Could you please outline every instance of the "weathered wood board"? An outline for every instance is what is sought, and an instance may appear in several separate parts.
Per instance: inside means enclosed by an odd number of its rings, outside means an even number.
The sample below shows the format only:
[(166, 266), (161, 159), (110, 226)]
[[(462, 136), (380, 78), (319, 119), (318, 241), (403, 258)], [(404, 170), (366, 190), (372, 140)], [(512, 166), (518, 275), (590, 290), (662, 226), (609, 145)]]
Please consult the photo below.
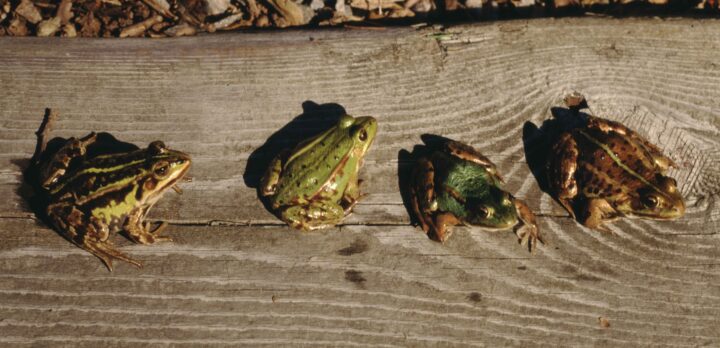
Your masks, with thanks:
[[(246, 345), (401, 346), (720, 346), (720, 60), (720, 22), (716, 20), (570, 19), (507, 22), (449, 28), (454, 38), (438, 43), (430, 29), (303, 31), (217, 35), (169, 40), (88, 40), (0, 39), (0, 285), (0, 346)], [(34, 148), (34, 133), (47, 106), (60, 111), (57, 136), (81, 136), (93, 130), (110, 132), (122, 140), (142, 146), (157, 138), (194, 156), (193, 181), (182, 185), (185, 195), (168, 194), (154, 209), (152, 218), (169, 220), (174, 243), (145, 247), (114, 238), (126, 251), (146, 263), (142, 271), (120, 262), (110, 274), (96, 258), (75, 247), (36, 220), (24, 200), (21, 171)], [(612, 225), (613, 236), (580, 228), (538, 186), (526, 163), (522, 135), (547, 119), (571, 89), (585, 92), (596, 115), (620, 120), (662, 146), (682, 166), (673, 172), (688, 203), (687, 216), (677, 221), (624, 220)], [(519, 247), (512, 232), (492, 233), (460, 227), (445, 246), (431, 241), (410, 224), (398, 187), (398, 169), (404, 167), (401, 150), (410, 151), (424, 133), (441, 135), (473, 144), (495, 161), (513, 191), (537, 212), (547, 244), (531, 255)], [(253, 185), (273, 149), (312, 130), (343, 109), (354, 115), (375, 115), (380, 121), (379, 133), (362, 174), (367, 197), (342, 227), (301, 234), (281, 225), (258, 201)]]

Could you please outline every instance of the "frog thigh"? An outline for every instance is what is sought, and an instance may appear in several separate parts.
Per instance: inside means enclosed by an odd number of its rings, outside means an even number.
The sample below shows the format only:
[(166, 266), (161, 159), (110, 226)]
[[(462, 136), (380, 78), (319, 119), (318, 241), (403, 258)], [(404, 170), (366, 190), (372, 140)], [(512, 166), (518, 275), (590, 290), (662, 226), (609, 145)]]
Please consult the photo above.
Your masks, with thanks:
[(277, 184), (280, 179), (282, 172), (282, 168), (284, 163), (284, 159), (288, 156), (289, 150), (282, 150), (277, 156), (276, 155), (270, 163), (260, 182), (260, 192), (262, 196), (270, 196), (275, 194), (277, 188)]
[(575, 220), (576, 217), (572, 205), (572, 201), (577, 194), (578, 190), (575, 174), (577, 167), (577, 161), (579, 153), (576, 142), (571, 133), (564, 133), (556, 144), (553, 146), (551, 159), (548, 164), (548, 183), (551, 190), (556, 196), (556, 198)]
[(136, 209), (129, 215), (125, 224), (123, 225), (123, 229), (131, 240), (137, 243), (148, 245), (148, 244), (152, 244), (158, 241), (172, 241), (172, 237), (162, 236), (158, 235), (167, 227), (167, 222), (162, 222), (158, 227), (151, 231), (149, 221), (143, 224), (142, 220), (145, 215), (146, 209)]
[(458, 158), (472, 162), (483, 167), (500, 181), (504, 181), (498, 172), (494, 163), (474, 148), (468, 145), (455, 141), (450, 140), (445, 143), (446, 152)]
[(327, 200), (325, 201), (317, 201), (304, 205), (299, 205), (288, 207), (281, 212), (281, 219), (287, 223), (293, 228), (305, 230), (312, 230), (325, 228), (335, 226), (344, 218), (345, 214), (344, 210), (342, 206), (332, 201)]
[(114, 248), (112, 244), (108, 241), (109, 231), (108, 227), (99, 221), (92, 217), (88, 219), (84, 213), (72, 204), (64, 203), (49, 205), (48, 212), (52, 219), (57, 231), (62, 235), (81, 248), (100, 258), (109, 270), (113, 270), (112, 260), (113, 258), (125, 261), (141, 268), (142, 264)]
[(637, 133), (618, 122), (601, 118), (594, 117), (589, 120), (588, 127), (596, 128), (606, 133), (612, 131), (625, 136), (635, 141), (643, 146), (653, 158), (654, 161), (662, 170), (666, 170), (670, 167), (677, 167), (673, 160), (663, 154), (660, 148), (659, 148)]
[(610, 233), (610, 230), (602, 226), (602, 222), (614, 220), (619, 215), (616, 211), (605, 199), (595, 198), (588, 201), (584, 209), (587, 215), (583, 224), (587, 227), (601, 231)]
[(47, 188), (52, 184), (57, 181), (58, 178), (64, 175), (71, 162), (74, 158), (81, 157), (85, 155), (87, 151), (87, 147), (96, 141), (96, 133), (92, 132), (81, 139), (71, 138), (58, 150), (54, 154), (49, 162), (43, 167), (42, 174), (42, 186)]

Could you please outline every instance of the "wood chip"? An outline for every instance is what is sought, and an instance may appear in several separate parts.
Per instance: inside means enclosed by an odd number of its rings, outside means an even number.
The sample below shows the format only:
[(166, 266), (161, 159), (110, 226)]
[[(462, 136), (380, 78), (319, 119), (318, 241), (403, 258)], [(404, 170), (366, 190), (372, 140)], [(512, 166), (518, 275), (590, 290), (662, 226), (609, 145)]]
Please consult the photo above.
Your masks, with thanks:
[(74, 15), (72, 11), (72, 0), (62, 0), (59, 5), (57, 10), (56, 17), (57, 15), (60, 19), (62, 25), (65, 25), (69, 23), (70, 19), (72, 19)]
[(230, 6), (230, 0), (205, 0), (206, 6), (206, 13), (211, 16), (219, 15), (226, 12)]
[(22, 0), (14, 12), (16, 13), (24, 18), (29, 22), (35, 24), (36, 24), (43, 20), (41, 14), (35, 5), (29, 0)]
[(196, 30), (193, 26), (183, 23), (178, 25), (171, 27), (164, 31), (165, 34), (171, 37), (190, 36), (196, 34)]
[(37, 27), (37, 36), (42, 37), (46, 37), (53, 36), (59, 31), (61, 24), (61, 18), (57, 16), (50, 19), (40, 22)]
[(289, 26), (294, 26), (306, 24), (303, 14), (302, 10), (299, 5), (291, 0), (267, 0), (268, 3), (282, 16)]
[(25, 36), (28, 34), (27, 21), (22, 17), (16, 16), (10, 23), (7, 30), (8, 34), (14, 36)]
[(119, 37), (123, 38), (128, 37), (136, 37), (142, 35), (146, 30), (154, 25), (163, 21), (163, 17), (159, 15), (156, 15), (145, 20), (141, 22), (122, 29), (120, 33)]
[(74, 24), (67, 24), (62, 27), (62, 32), (61, 36), (64, 37), (68, 37), (70, 38), (77, 37), (77, 31)]
[(146, 4), (157, 12), (164, 17), (173, 19), (175, 18), (174, 14), (170, 11), (170, 7), (169, 3), (165, 0), (141, 0)]

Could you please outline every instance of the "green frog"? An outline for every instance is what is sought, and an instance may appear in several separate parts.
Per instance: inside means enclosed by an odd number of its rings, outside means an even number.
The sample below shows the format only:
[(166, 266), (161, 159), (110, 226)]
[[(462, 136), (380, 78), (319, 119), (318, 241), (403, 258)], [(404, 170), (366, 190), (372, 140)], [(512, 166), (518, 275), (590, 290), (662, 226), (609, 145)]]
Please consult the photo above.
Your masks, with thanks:
[(141, 268), (141, 263), (118, 251), (108, 239), (110, 234), (122, 231), (135, 243), (152, 244), (158, 241), (171, 241), (170, 237), (160, 235), (161, 231), (168, 225), (164, 222), (154, 229), (144, 220), (149, 210), (169, 188), (180, 192), (176, 185), (185, 175), (191, 164), (191, 159), (187, 154), (167, 148), (161, 141), (153, 141), (147, 148), (124, 152), (88, 156), (88, 148), (94, 144), (97, 138), (94, 132), (80, 139), (70, 138), (53, 154), (44, 154), (49, 134), (48, 115), (38, 133), (38, 145), (33, 160), (37, 173), (38, 184), (47, 201), (46, 214), (48, 219), (59, 233), (72, 242), (101, 259), (109, 270), (113, 270), (112, 259), (120, 259)]
[(677, 167), (675, 163), (656, 146), (618, 122), (581, 113), (578, 111), (588, 106), (582, 94), (573, 93), (565, 97), (565, 102), (575, 117), (584, 118), (581, 124), (562, 133), (557, 141), (553, 146), (547, 166), (548, 180), (550, 192), (569, 213), (573, 218), (590, 228), (607, 231), (603, 223), (624, 216), (630, 216), (664, 220), (679, 218), (685, 213), (685, 205), (675, 179), (665, 175), (669, 167)]
[(417, 217), (423, 230), (433, 238), (444, 243), (451, 234), (453, 225), (463, 224), (496, 230), (508, 229), (515, 226), (520, 243), (527, 246), (529, 250), (533, 251), (538, 241), (543, 242), (533, 213), (526, 204), (502, 189), (503, 181), (493, 163), (486, 157), (471, 146), (452, 140), (445, 140), (441, 145), (439, 150), (434, 151), (428, 156), (421, 157), (413, 171), (409, 189), (411, 206)]
[(355, 118), (348, 115), (341, 116), (336, 125), (317, 136), (300, 143), (294, 150), (281, 152), (270, 164), (261, 180), (260, 195), (266, 198), (272, 210), (284, 221), (295, 229), (310, 230), (334, 226), (350, 213), (360, 197), (358, 173), (363, 161), (375, 137), (377, 129), (377, 119), (368, 116)]

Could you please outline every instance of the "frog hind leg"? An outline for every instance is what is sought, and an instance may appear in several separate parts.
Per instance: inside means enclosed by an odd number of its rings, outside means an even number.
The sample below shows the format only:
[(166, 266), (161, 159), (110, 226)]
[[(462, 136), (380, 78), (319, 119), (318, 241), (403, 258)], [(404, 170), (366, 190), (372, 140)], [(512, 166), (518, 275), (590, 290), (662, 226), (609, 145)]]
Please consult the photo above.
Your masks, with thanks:
[(640, 144), (652, 157), (657, 166), (662, 170), (666, 170), (671, 167), (676, 168), (678, 167), (676, 163), (667, 156), (663, 154), (662, 150), (637, 133), (618, 122), (601, 118), (594, 117), (589, 120), (588, 126), (598, 129), (606, 133), (614, 132), (627, 137)]
[(607, 227), (603, 226), (603, 223), (616, 219), (619, 215), (617, 212), (607, 200), (599, 198), (591, 199), (587, 202), (585, 207), (586, 215), (585, 219), (583, 223), (586, 227), (608, 233), (612, 233)]
[(553, 147), (553, 153), (555, 154), (548, 163), (548, 183), (556, 198), (562, 206), (566, 209), (573, 219), (577, 219), (574, 211), (572, 202), (578, 192), (577, 183), (575, 177), (575, 173), (577, 169), (577, 161), (579, 154), (576, 142), (571, 133), (564, 133), (559, 140)]
[(123, 226), (123, 229), (127, 236), (136, 243), (147, 245), (160, 241), (172, 241), (172, 238), (167, 236), (161, 236), (160, 233), (168, 226), (167, 222), (162, 222), (155, 229), (151, 230), (149, 221), (144, 223), (143, 222), (144, 217), (148, 209), (137, 209), (132, 212), (131, 213)]
[(494, 163), (481, 153), (474, 148), (468, 145), (455, 141), (450, 140), (445, 143), (445, 151), (452, 155), (461, 159), (466, 160), (481, 166), (486, 169), (489, 173), (499, 181), (504, 182), (503, 178), (499, 174)]
[(261, 196), (270, 196), (276, 193), (277, 188), (277, 184), (280, 179), (282, 172), (284, 160), (289, 153), (288, 149), (282, 151), (271, 161), (264, 174), (260, 181), (260, 192)]
[(518, 240), (521, 245), (527, 245), (529, 251), (533, 252), (537, 245), (538, 240), (541, 244), (545, 244), (545, 242), (540, 235), (535, 216), (524, 201), (512, 197), (512, 200), (515, 207), (517, 216), (521, 222), (515, 229), (515, 232), (518, 237)]
[(70, 166), (71, 161), (76, 158), (85, 156), (88, 147), (94, 143), (95, 143), (97, 138), (96, 133), (92, 132), (85, 137), (78, 139), (73, 137), (68, 140), (60, 149), (55, 152), (47, 166), (43, 169), (42, 176), (42, 186), (47, 188), (58, 180), (63, 175)]
[(109, 233), (107, 226), (93, 218), (88, 219), (85, 214), (74, 206), (63, 204), (56, 204), (48, 207), (48, 212), (51, 217), (57, 231), (66, 238), (81, 248), (89, 252), (99, 258), (112, 273), (113, 269), (112, 259), (118, 259), (132, 264), (138, 268), (142, 268), (142, 263), (130, 257), (116, 249), (108, 239)]
[(306, 231), (332, 227), (338, 224), (345, 217), (345, 212), (342, 206), (336, 203), (328, 201), (322, 202), (315, 202), (307, 205), (291, 206), (283, 210), (280, 217), (284, 221), (294, 228)]
[(434, 211), (434, 176), (434, 165), (426, 158), (422, 157), (418, 161), (413, 173), (409, 186), (411, 206), (423, 231), (427, 234), (433, 233), (437, 235), (437, 233), (433, 219)]

